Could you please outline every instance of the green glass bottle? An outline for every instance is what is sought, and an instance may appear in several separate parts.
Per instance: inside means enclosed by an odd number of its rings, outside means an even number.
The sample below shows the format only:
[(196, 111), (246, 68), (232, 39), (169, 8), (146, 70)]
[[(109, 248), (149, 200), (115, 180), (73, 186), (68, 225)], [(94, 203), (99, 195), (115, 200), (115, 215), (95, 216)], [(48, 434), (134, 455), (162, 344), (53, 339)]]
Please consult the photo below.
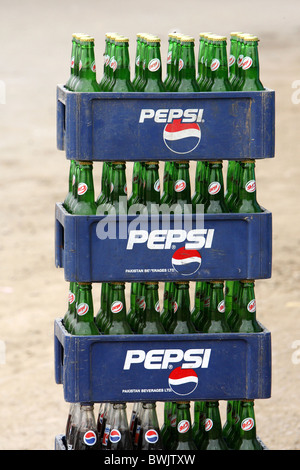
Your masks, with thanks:
[(144, 202), (150, 210), (152, 204), (160, 205), (160, 191), (159, 168), (159, 162), (149, 162), (145, 162), (145, 183)]
[(96, 69), (94, 49), (94, 38), (89, 36), (81, 36), (80, 39), (81, 48), (79, 66), (79, 75), (74, 90), (76, 92), (99, 92), (100, 88), (96, 80)]
[(164, 405), (164, 419), (163, 424), (160, 430), (160, 432), (163, 448), (165, 449), (167, 448), (167, 444), (170, 437), (171, 429), (171, 422), (172, 410), (173, 402), (165, 402)]
[(260, 80), (259, 74), (259, 70), (258, 37), (251, 35), (244, 35), (243, 60), (241, 68), (241, 74), (240, 79), (235, 88), (239, 91), (257, 91), (264, 90), (264, 87)]
[(96, 214), (96, 205), (94, 195), (93, 170), (93, 162), (79, 162), (79, 168), (77, 190), (77, 201), (73, 209), (72, 208), (72, 213), (76, 215), (92, 215)]
[(225, 201), (229, 209), (230, 209), (229, 204), (230, 199), (233, 197), (234, 191), (234, 178), (236, 165), (240, 164), (236, 161), (232, 160), (229, 161), (228, 161), (226, 177), (226, 186)]
[(64, 201), (63, 205), (66, 210), (71, 213), (71, 207), (73, 195), (73, 186), (75, 183), (75, 175), (74, 177), (75, 166), (76, 164), (74, 160), (70, 160), (69, 174), (68, 183), (68, 192)]
[(231, 311), (232, 310), (233, 292), (234, 281), (230, 280), (226, 280), (225, 283), (225, 313), (226, 319), (228, 319), (229, 314)]
[(205, 427), (206, 413), (207, 413), (206, 408), (206, 401), (200, 401), (196, 403), (198, 403), (199, 413), (198, 428), (195, 429), (194, 437), (194, 441), (196, 445), (197, 449), (200, 449), (202, 444), (205, 439), (206, 435)]
[(117, 36), (115, 39), (115, 60), (112, 65), (112, 79), (110, 83), (108, 91), (113, 92), (135, 92), (134, 88), (130, 80), (130, 70), (129, 47), (129, 38), (122, 36)]
[(79, 63), (80, 59), (81, 47), (80, 38), (86, 36), (85, 34), (81, 33), (74, 33), (73, 37), (74, 43), (74, 54), (73, 56), (73, 51), (72, 49), (71, 66), (71, 72), (70, 77), (66, 85), (65, 85), (68, 90), (71, 91), (75, 91), (75, 87), (77, 82), (79, 78)]
[(223, 426), (222, 431), (222, 435), (226, 443), (227, 437), (229, 435), (232, 425), (232, 420), (233, 402), (232, 400), (228, 400), (227, 402), (226, 411), (226, 421)]
[(232, 281), (232, 299), (231, 310), (226, 314), (227, 322), (231, 330), (233, 332), (233, 328), (238, 316), (238, 310), (239, 300), (241, 289), (241, 284), (239, 280), (236, 280)]
[(125, 282), (111, 282), (110, 285), (111, 290), (110, 295), (110, 321), (104, 330), (104, 334), (111, 335), (132, 334), (132, 331), (127, 321), (126, 316), (125, 290)]
[(192, 213), (191, 195), (191, 191), (189, 171), (189, 161), (179, 161), (175, 163), (175, 168), (176, 180), (174, 184), (174, 192), (175, 200), (173, 206), (174, 212), (179, 205), (180, 212), (188, 213)]
[(229, 449), (234, 449), (239, 436), (240, 420), (240, 401), (238, 400), (233, 400), (231, 401), (232, 405), (232, 409), (231, 414), (232, 414), (231, 421), (231, 426), (227, 431), (226, 440), (226, 444)]
[(201, 331), (203, 323), (204, 323), (204, 298), (206, 294), (207, 288), (207, 283), (203, 281), (197, 281), (196, 283), (195, 296), (195, 303), (193, 311), (191, 313), (191, 318), (194, 325), (197, 331)]
[(137, 33), (136, 36), (136, 46), (135, 65), (135, 74), (132, 84), (135, 90), (137, 89), (137, 84), (140, 78), (140, 71), (141, 51), (141, 47), (142, 37), (142, 33)]
[(92, 293), (92, 283), (78, 283), (78, 298), (76, 310), (76, 321), (73, 329), (72, 334), (77, 335), (99, 335), (99, 331), (94, 321), (94, 313)]
[(200, 90), (199, 86), (196, 80), (195, 58), (194, 49), (194, 38), (189, 36), (181, 36), (180, 51), (180, 56), (178, 64), (178, 81), (172, 91), (177, 92), (199, 92)]
[(225, 315), (225, 305), (223, 287), (224, 289), (224, 283), (219, 281), (210, 281), (211, 287), (210, 303), (209, 314), (207, 319), (203, 326), (203, 332), (208, 333), (215, 333), (230, 332), (230, 329), (226, 320)]
[(205, 204), (206, 200), (205, 181), (205, 180), (207, 169), (206, 170), (207, 162), (203, 161), (197, 161), (196, 167), (195, 178), (195, 191), (192, 198), (193, 212), (196, 212), (196, 205)]
[(146, 306), (145, 297), (145, 283), (143, 282), (139, 282), (137, 287), (136, 308), (136, 313), (135, 317), (132, 321), (132, 330), (136, 333), (138, 332), (140, 325), (142, 325), (144, 321), (145, 310)]
[(138, 334), (164, 334), (165, 330), (160, 320), (160, 311), (158, 291), (158, 282), (145, 282), (145, 303), (146, 303), (144, 316), (143, 321), (139, 326)]
[(108, 55), (107, 59), (108, 63), (106, 71), (106, 77), (101, 87), (101, 91), (105, 92), (109, 92), (110, 90), (111, 85), (112, 81), (114, 68), (116, 63), (115, 58), (115, 42), (116, 38), (120, 35), (117, 33), (109, 33), (108, 51)]
[(146, 64), (145, 73), (145, 82), (142, 86), (142, 88), (140, 91), (153, 93), (154, 92), (162, 92), (167, 91), (162, 81), (161, 63), (160, 42), (160, 38), (153, 36), (148, 36), (147, 41), (146, 55), (146, 59), (145, 64)]
[(197, 79), (200, 89), (200, 91), (206, 91), (206, 88), (208, 84), (210, 73), (210, 65), (209, 58), (211, 39), (211, 33), (204, 33), (202, 34), (203, 46), (203, 55), (201, 71), (201, 75), (198, 76), (198, 81)]
[(192, 432), (191, 420), (190, 411), (190, 402), (177, 402), (177, 410), (176, 412), (177, 416), (176, 421), (177, 439), (177, 443), (175, 447), (174, 445), (174, 450), (179, 451), (193, 450), (197, 450), (196, 444), (193, 439)]
[(211, 286), (210, 282), (203, 281), (201, 282), (200, 303), (200, 307), (198, 312), (195, 316), (194, 323), (195, 327), (198, 332), (203, 332), (203, 327), (209, 317), (210, 300)]
[(229, 212), (224, 197), (224, 189), (222, 169), (222, 161), (212, 161), (208, 163), (208, 173), (206, 187), (206, 192), (207, 198), (204, 205), (204, 213), (225, 213)]
[(126, 161), (121, 161), (119, 162), (111, 162), (111, 174), (110, 197), (110, 202), (114, 208), (117, 214), (127, 214), (128, 205), (127, 202), (127, 193), (126, 170)]
[(97, 207), (108, 202), (107, 180), (108, 166), (108, 162), (106, 162), (104, 161), (102, 165), (101, 184), (101, 191), (96, 201), (96, 203)]
[(201, 401), (195, 401), (194, 404), (194, 419), (192, 427), (192, 435), (195, 442), (195, 436), (197, 431), (198, 431), (200, 423)]
[(77, 45), (77, 41), (78, 33), (73, 33), (72, 36), (72, 43), (71, 56), (70, 71), (70, 75), (66, 83), (65, 82), (65, 87), (67, 90), (71, 90), (70, 85), (71, 87), (72, 82), (74, 79), (74, 75), (75, 57)]
[(235, 205), (238, 203), (239, 199), (239, 194), (240, 178), (241, 168), (240, 161), (236, 161), (234, 165), (233, 164), (232, 178), (231, 191), (227, 192), (225, 200), (225, 201), (229, 210), (233, 213)]
[(64, 326), (69, 333), (70, 331), (70, 325), (76, 315), (76, 294), (77, 286), (76, 282), (70, 282), (69, 286), (68, 299), (68, 307), (67, 311), (64, 316), (63, 321)]
[(168, 297), (164, 304), (164, 313), (161, 317), (161, 321), (166, 331), (168, 331), (171, 324), (174, 318), (174, 314), (175, 294), (176, 289), (175, 287), (175, 283), (173, 282), (169, 282), (167, 287)]
[(174, 52), (174, 42), (175, 34), (173, 33), (169, 33), (168, 38), (168, 48), (166, 66), (167, 64), (166, 72), (166, 76), (164, 82), (164, 86), (165, 84), (166, 91), (169, 91), (169, 86), (173, 79), (173, 72)]
[(257, 201), (256, 190), (255, 167), (255, 161), (251, 160), (245, 160), (240, 162), (239, 183), (238, 196), (235, 201), (232, 205), (232, 212), (243, 213), (255, 213), (262, 212), (261, 208)]
[(168, 332), (171, 334), (181, 334), (196, 333), (196, 330), (191, 320), (190, 315), (190, 308), (189, 285), (189, 281), (177, 281), (176, 284), (176, 298), (174, 306), (174, 318), (169, 328)]
[(206, 91), (215, 92), (220, 92), (231, 91), (232, 88), (229, 82), (228, 77), (228, 68), (226, 46), (227, 43), (226, 38), (227, 37), (214, 35), (212, 41), (212, 55), (210, 63), (210, 80), (206, 89)]
[(206, 409), (205, 432), (205, 438), (201, 445), (200, 450), (229, 450), (222, 435), (222, 430), (220, 414), (219, 407), (219, 402), (215, 400), (213, 401), (206, 401)]
[(104, 331), (105, 327), (109, 320), (108, 315), (108, 302), (109, 284), (105, 282), (104, 281), (101, 285), (100, 306), (99, 310), (95, 318), (95, 322), (100, 332)]
[(137, 309), (138, 305), (137, 304), (138, 284), (137, 282), (133, 282), (131, 283), (130, 294), (130, 307), (127, 313), (127, 321), (133, 332), (134, 330), (134, 325), (136, 318), (138, 310)]
[(108, 71), (110, 56), (110, 33), (106, 33), (105, 36), (105, 48), (103, 60), (103, 74), (100, 82), (99, 83), (100, 91), (103, 91), (104, 86), (106, 82), (108, 79)]
[(139, 60), (138, 75), (135, 79), (134, 82), (134, 86), (136, 91), (141, 92), (145, 83), (145, 75), (146, 61), (147, 39), (147, 33), (139, 33), (140, 43), (140, 53)]
[(72, 196), (69, 201), (68, 206), (69, 204), (69, 212), (72, 214), (74, 210), (74, 208), (77, 203), (78, 195), (77, 195), (79, 176), (79, 170), (80, 164), (76, 161), (75, 160), (74, 164), (72, 182)]
[(142, 204), (142, 200), (141, 202), (139, 187), (140, 189), (140, 180), (141, 166), (141, 162), (137, 161), (135, 161), (133, 165), (132, 182), (132, 192), (128, 200), (128, 207), (130, 207), (137, 204)]
[(201, 32), (203, 33), (199, 33), (199, 39), (198, 60), (198, 67), (197, 82), (201, 91), (202, 91), (202, 86), (201, 88), (202, 83), (205, 79), (206, 74), (205, 65), (205, 56), (206, 42), (206, 38), (211, 34), (213, 33), (210, 32)]
[(241, 33), (242, 35), (242, 32), (232, 32), (230, 35), (230, 54), (228, 63), (229, 67), (229, 81), (231, 85), (232, 86), (234, 85), (233, 84), (237, 78), (238, 74), (238, 38)]
[(261, 332), (262, 329), (256, 319), (256, 302), (254, 290), (254, 280), (243, 280), (239, 282), (241, 283), (240, 292), (238, 304), (238, 311), (236, 320), (233, 324), (232, 331), (239, 332), (244, 332), (248, 333)]
[(174, 187), (173, 189), (174, 183), (173, 175), (174, 173), (174, 162), (169, 160), (164, 163), (163, 185), (161, 199), (159, 204), (163, 204), (172, 205), (174, 201)]
[(257, 438), (256, 433), (256, 425), (254, 409), (254, 400), (242, 400), (240, 403), (240, 422), (239, 435), (234, 447), (234, 449), (239, 450), (263, 450), (261, 445)]

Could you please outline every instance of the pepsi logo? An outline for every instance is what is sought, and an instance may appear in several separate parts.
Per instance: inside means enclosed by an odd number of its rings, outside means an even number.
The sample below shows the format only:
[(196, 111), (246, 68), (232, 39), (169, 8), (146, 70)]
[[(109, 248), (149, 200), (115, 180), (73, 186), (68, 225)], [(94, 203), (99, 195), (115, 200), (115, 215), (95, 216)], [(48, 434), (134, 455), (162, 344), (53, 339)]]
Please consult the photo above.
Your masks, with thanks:
[(179, 422), (177, 428), (178, 432), (183, 434), (184, 433), (188, 432), (188, 431), (190, 428), (190, 424), (188, 420), (183, 420)]
[(111, 306), (111, 312), (114, 313), (118, 313), (122, 311), (123, 309), (123, 303), (120, 301), (114, 301)]
[(201, 264), (201, 257), (200, 253), (196, 250), (189, 250), (184, 247), (182, 247), (174, 252), (172, 259), (172, 266), (179, 274), (184, 275), (189, 275), (193, 274), (200, 268)]
[(244, 419), (241, 424), (241, 426), (242, 430), (246, 431), (250, 431), (254, 426), (254, 421), (251, 417)]
[(173, 121), (166, 124), (163, 132), (163, 136), (164, 142), (168, 149), (177, 154), (186, 154), (191, 152), (196, 149), (200, 142), (201, 137), (201, 133), (199, 125), (195, 122), (189, 123), (183, 123), (181, 119), (173, 119)]
[(211, 195), (216, 195), (221, 189), (221, 184), (218, 182), (213, 182), (209, 184), (208, 189), (208, 193)]
[(88, 188), (87, 184), (85, 183), (79, 183), (78, 186), (77, 192), (80, 196), (85, 194), (87, 192)]
[(93, 446), (97, 441), (97, 437), (94, 431), (90, 430), (89, 429), (84, 435), (83, 439), (85, 444), (89, 446)]
[(84, 315), (89, 311), (89, 307), (87, 303), (80, 303), (77, 308), (77, 313), (79, 316), (83, 316)]
[(184, 61), (181, 59), (179, 59), (178, 70), (181, 71), (184, 65)]
[(233, 66), (236, 60), (234, 55), (231, 55), (230, 54), (228, 63), (229, 67)]
[(253, 61), (251, 57), (247, 56), (243, 58), (242, 69), (244, 70), (248, 70), (252, 65)]
[(212, 60), (211, 65), (211, 71), (215, 71), (219, 68), (220, 64), (220, 61), (216, 58)]
[(73, 303), (75, 299), (75, 297), (74, 292), (73, 294), (70, 290), (69, 292), (68, 299), (69, 304), (73, 304)]
[(121, 439), (121, 434), (119, 430), (117, 429), (112, 429), (109, 436), (109, 439), (111, 443), (118, 443)]
[(256, 310), (256, 301), (257, 300), (253, 299), (248, 303), (247, 308), (247, 310), (250, 312), (255, 312)]
[(154, 185), (154, 190), (158, 192), (160, 192), (160, 182), (161, 181), (157, 180)]
[(220, 313), (224, 313), (225, 311), (225, 301), (223, 300), (218, 304), (217, 308)]
[(169, 386), (175, 394), (180, 395), (188, 395), (192, 393), (196, 388), (198, 384), (198, 377), (196, 373), (193, 369), (183, 369), (180, 367), (176, 367), (170, 374), (168, 380)]
[(256, 182), (255, 180), (251, 180), (247, 182), (245, 186), (245, 189), (248, 193), (252, 193), (256, 191)]
[(155, 59), (150, 60), (148, 64), (148, 68), (150, 72), (157, 72), (155, 71), (159, 70), (160, 66), (160, 60), (157, 58), (153, 58)]
[(110, 66), (112, 69), (114, 73), (117, 68), (117, 62), (115, 58), (113, 56), (110, 60)]
[(176, 192), (180, 192), (184, 191), (184, 190), (186, 187), (186, 182), (183, 180), (177, 180), (175, 184), (174, 188)]
[(153, 429), (149, 429), (145, 434), (145, 439), (148, 443), (152, 444), (156, 444), (154, 443), (158, 442), (159, 436), (157, 431)]
[(211, 430), (213, 426), (213, 421), (209, 418), (208, 417), (205, 421), (205, 431), (207, 432)]

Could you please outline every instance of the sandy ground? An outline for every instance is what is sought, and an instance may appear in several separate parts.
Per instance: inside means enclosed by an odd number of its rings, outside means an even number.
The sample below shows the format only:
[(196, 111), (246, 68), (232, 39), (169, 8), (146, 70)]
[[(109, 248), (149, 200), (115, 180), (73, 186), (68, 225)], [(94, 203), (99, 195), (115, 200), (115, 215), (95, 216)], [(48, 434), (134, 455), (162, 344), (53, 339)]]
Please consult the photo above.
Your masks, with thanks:
[[(204, 30), (229, 35), (232, 30), (241, 30), (260, 35), (261, 78), (265, 86), (276, 90), (276, 154), (274, 159), (257, 162), (256, 171), (259, 202), (273, 212), (273, 270), (271, 279), (256, 281), (257, 317), (272, 332), (272, 398), (265, 400), (256, 400), (257, 433), (270, 449), (300, 449), (300, 366), (297, 349), (300, 343), (299, 296), (300, 267), (299, 262), (299, 215), (297, 201), (300, 172), (298, 153), (300, 103), (293, 102), (300, 94), (291, 85), (300, 77), (299, 25), (300, 7), (298, 0), (237, 2), (231, 0), (206, 2), (191, 0), (182, 7), (181, 2), (152, 0), (148, 5), (134, 0), (106, 2), (91, 0), (84, 5), (77, 0), (68, 1), (0, 0), (1, 14), (0, 43), (0, 79), (4, 82), (6, 103), (0, 105), (1, 233), (0, 256), (0, 344), (6, 348), (0, 367), (0, 450), (23, 449), (53, 449), (55, 435), (64, 432), (69, 404), (64, 402), (62, 385), (55, 384), (53, 325), (55, 318), (63, 316), (66, 309), (68, 285), (64, 280), (63, 271), (54, 267), (54, 203), (63, 200), (67, 191), (68, 165), (63, 152), (56, 150), (56, 84), (64, 82), (68, 78), (71, 37), (72, 32), (80, 30), (95, 36), (99, 80), (102, 72), (102, 57), (105, 32), (115, 30), (130, 36), (132, 56), (135, 52), (135, 34), (142, 30), (158, 34), (162, 40), (162, 57), (165, 65), (168, 32), (175, 27), (198, 38), (198, 33)], [(95, 169), (96, 192), (100, 191), (100, 163)], [(98, 302), (97, 289), (94, 301)]]

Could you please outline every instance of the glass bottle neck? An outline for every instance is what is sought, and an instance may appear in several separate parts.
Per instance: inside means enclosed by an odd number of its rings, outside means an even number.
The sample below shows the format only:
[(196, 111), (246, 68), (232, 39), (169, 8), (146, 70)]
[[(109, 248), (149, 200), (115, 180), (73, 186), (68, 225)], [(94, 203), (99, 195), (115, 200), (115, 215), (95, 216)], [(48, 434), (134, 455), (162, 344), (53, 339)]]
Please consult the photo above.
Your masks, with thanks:
[(77, 296), (78, 297), (76, 310), (76, 314), (77, 322), (84, 322), (91, 323), (94, 319), (93, 301), (92, 296), (92, 288), (91, 284), (78, 283), (78, 287)]
[(192, 438), (191, 416), (190, 415), (190, 404), (188, 403), (178, 403), (177, 406), (177, 418), (176, 422), (177, 430), (177, 437), (179, 442), (186, 442), (191, 440)]
[(85, 79), (93, 81), (96, 80), (96, 69), (94, 51), (94, 44), (90, 42), (86, 44), (85, 43), (81, 45), (81, 49), (79, 65), (79, 78), (81, 79)]
[(208, 439), (217, 439), (221, 437), (222, 435), (221, 419), (220, 418), (219, 405), (218, 401), (209, 401), (207, 402), (206, 403), (206, 414), (205, 427), (206, 435)]
[(126, 312), (125, 295), (124, 291), (125, 287), (123, 283), (109, 283), (110, 289), (110, 317), (112, 322), (121, 322), (126, 320)]
[(223, 283), (219, 282), (213, 282), (211, 283), (210, 306), (210, 316), (211, 320), (217, 321), (221, 321), (224, 320), (225, 310), (225, 305), (223, 287)]
[(195, 66), (194, 44), (188, 44), (182, 44), (180, 48), (180, 52), (181, 52), (178, 66), (179, 72), (178, 77), (179, 75), (179, 80), (184, 79), (189, 79), (194, 80), (196, 76), (195, 67)]
[(158, 164), (150, 162), (150, 163), (146, 162), (145, 165), (146, 170), (145, 173), (145, 203), (160, 204), (160, 184), (159, 177)]
[(152, 322), (156, 322), (160, 320), (160, 309), (158, 291), (158, 284), (156, 283), (146, 283), (145, 286), (145, 301), (146, 305), (145, 312), (145, 320), (148, 321)]
[(93, 166), (91, 163), (86, 163), (80, 162), (78, 166), (79, 170), (78, 172), (77, 193), (77, 198), (78, 202), (94, 202), (94, 189), (93, 176), (92, 172)]

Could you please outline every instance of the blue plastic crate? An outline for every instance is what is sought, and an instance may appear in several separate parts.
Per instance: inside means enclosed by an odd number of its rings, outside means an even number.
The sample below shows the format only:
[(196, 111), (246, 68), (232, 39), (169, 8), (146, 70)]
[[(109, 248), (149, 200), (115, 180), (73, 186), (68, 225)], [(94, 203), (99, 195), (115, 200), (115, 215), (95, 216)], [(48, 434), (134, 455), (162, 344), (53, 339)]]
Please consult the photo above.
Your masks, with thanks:
[[(163, 229), (166, 219), (161, 216), (154, 216), (151, 220), (146, 216), (140, 217), (140, 221), (144, 220), (140, 227), (135, 227), (136, 216), (96, 216), (80, 216), (68, 214), (61, 203), (57, 203), (55, 214), (56, 223), (55, 238), (55, 266), (63, 268), (66, 281), (91, 282), (122, 281), (126, 282), (151, 280), (156, 281), (248, 279), (271, 278), (272, 243), (272, 215), (268, 210), (255, 214), (204, 214), (204, 221), (198, 220), (195, 215), (186, 217), (183, 223), (180, 215), (170, 216), (170, 229)], [(103, 229), (109, 222), (113, 228), (116, 221), (116, 237), (103, 239)], [(196, 246), (191, 239), (197, 236), (198, 248), (191, 249)], [(112, 230), (111, 236), (115, 236)]]
[(131, 161), (140, 160), (229, 160), (274, 158), (275, 127), (275, 92), (271, 90), (248, 92), (204, 93), (79, 93), (69, 92), (61, 85), (57, 85), (57, 148), (66, 151), (67, 159), (100, 161), (123, 160)]
[(271, 393), (271, 334), (263, 327), (262, 332), (246, 334), (240, 333), (167, 335), (73, 336), (66, 331), (60, 318), (55, 323), (55, 379), (57, 384), (63, 384), (64, 395), (66, 402), (114, 402), (202, 400), (211, 399), (223, 400), (269, 398)]

